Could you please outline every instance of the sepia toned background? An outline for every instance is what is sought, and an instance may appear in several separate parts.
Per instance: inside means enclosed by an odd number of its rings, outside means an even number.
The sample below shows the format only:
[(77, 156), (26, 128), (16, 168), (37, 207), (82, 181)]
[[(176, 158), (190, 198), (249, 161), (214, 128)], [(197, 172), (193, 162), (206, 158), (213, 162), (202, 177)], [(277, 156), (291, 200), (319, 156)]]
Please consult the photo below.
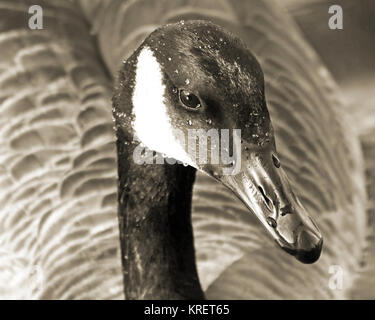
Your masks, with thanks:
[[(373, 1), (275, 0), (42, 0), (0, 0), (0, 298), (8, 299), (123, 299), (116, 210), (117, 179), (111, 104), (113, 78), (122, 63), (153, 29), (161, 24), (190, 19), (209, 19), (241, 37), (260, 62), (265, 75), (267, 99), (282, 164), (291, 180), (296, 193), (321, 228), (325, 240), (322, 258), (315, 265), (303, 265), (277, 248), (256, 220), (228, 190), (202, 174), (198, 174), (193, 197), (193, 218), (196, 252), (200, 281), (208, 299), (310, 299), (375, 298), (374, 192), (375, 188), (375, 105), (373, 89), (375, 81), (374, 43), (375, 27), (374, 21), (375, 10)], [(44, 30), (30, 30), (27, 25), (29, 5), (40, 4), (44, 13)], [(341, 4), (344, 15), (344, 30), (329, 30), (329, 4)], [(333, 281), (338, 269), (342, 271), (342, 288)]]

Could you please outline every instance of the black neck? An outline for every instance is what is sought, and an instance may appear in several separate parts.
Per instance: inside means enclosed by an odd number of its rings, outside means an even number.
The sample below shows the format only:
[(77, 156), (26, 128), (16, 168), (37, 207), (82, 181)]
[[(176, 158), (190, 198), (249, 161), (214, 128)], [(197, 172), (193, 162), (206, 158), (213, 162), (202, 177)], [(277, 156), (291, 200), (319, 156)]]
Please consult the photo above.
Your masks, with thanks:
[(119, 129), (117, 133), (118, 139), (117, 143), (118, 157), (119, 189), (118, 188), (120, 233), (125, 294), (126, 299), (200, 299), (204, 297), (198, 278), (196, 266), (191, 220), (191, 206), (192, 188), (195, 177), (195, 169), (180, 165), (158, 164), (138, 165), (133, 160), (133, 151), (136, 145), (131, 143), (132, 138)]

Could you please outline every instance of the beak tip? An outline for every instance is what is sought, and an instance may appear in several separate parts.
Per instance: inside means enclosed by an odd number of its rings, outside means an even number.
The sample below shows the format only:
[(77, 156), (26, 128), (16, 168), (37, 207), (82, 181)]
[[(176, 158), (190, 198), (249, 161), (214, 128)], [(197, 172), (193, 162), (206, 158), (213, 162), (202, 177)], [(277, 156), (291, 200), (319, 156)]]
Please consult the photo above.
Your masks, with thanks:
[(311, 249), (310, 250), (302, 249), (297, 249), (295, 253), (295, 255), (296, 259), (305, 264), (311, 264), (316, 262), (320, 257), (322, 249), (323, 243), (323, 239), (321, 238), (317, 244)]
[(282, 249), (288, 253), (292, 255), (299, 261), (305, 264), (312, 264), (316, 262), (320, 258), (322, 250), (323, 242), (323, 238), (320, 238), (320, 239), (317, 244), (310, 249), (300, 248), (296, 249), (292, 249), (284, 246), (281, 246)]

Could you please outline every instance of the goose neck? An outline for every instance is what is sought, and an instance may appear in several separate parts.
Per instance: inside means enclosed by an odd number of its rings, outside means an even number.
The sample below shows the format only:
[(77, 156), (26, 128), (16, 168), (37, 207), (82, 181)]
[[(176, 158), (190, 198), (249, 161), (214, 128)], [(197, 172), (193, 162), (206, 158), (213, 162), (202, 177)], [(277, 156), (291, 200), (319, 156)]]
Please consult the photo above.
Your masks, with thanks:
[(118, 138), (117, 144), (118, 158), (119, 187), (118, 191), (119, 207), (120, 236), (122, 255), (125, 295), (126, 299), (203, 299), (203, 293), (199, 281), (196, 268), (193, 235), (191, 221), (191, 205), (192, 189), (195, 176), (195, 169), (176, 164), (150, 164), (140, 165), (135, 163), (132, 156), (135, 146), (120, 129), (117, 134)]

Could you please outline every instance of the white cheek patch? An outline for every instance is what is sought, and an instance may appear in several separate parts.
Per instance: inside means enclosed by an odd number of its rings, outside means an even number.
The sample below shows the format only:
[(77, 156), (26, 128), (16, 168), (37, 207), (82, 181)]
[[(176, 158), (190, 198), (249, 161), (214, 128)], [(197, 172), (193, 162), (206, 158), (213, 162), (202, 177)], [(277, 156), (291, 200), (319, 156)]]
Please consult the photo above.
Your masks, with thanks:
[(147, 148), (164, 154), (169, 157), (179, 160), (192, 166), (196, 167), (182, 146), (173, 135), (173, 131), (164, 98), (166, 87), (163, 83), (163, 77), (160, 65), (149, 47), (144, 47), (139, 55), (136, 70), (135, 86), (132, 99), (133, 105), (133, 113), (134, 117), (133, 126), (135, 133), (138, 138)]

